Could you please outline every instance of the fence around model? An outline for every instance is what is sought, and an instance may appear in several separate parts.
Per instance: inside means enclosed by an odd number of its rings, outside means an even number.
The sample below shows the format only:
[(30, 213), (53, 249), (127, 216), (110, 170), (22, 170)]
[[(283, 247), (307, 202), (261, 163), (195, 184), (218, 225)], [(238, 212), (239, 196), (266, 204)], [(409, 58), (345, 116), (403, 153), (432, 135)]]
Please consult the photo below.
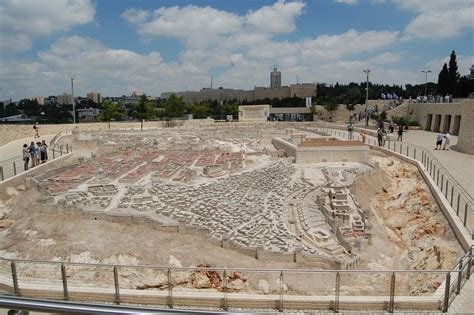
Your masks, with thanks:
[[(454, 177), (430, 151), (422, 147), (410, 143), (388, 140), (382, 144), (384, 148), (397, 153), (421, 162), (444, 196), (454, 210), (466, 229), (470, 236), (474, 231), (474, 199)], [(346, 131), (323, 128), (316, 128), (317, 131), (326, 134), (347, 139), (349, 138), (349, 133)], [(371, 137), (366, 137), (366, 143), (374, 146), (378, 146), (378, 140)], [(359, 135), (358, 133), (354, 133), (354, 137)]]
[[(153, 305), (172, 308), (186, 308), (225, 309), (303, 310), (320, 309), (337, 311), (342, 310), (383, 310), (391, 312), (395, 310), (441, 310), (445, 312), (471, 275), (473, 259), (473, 248), (471, 247), (452, 270), (339, 270), (263, 269), (211, 268), (205, 267), (183, 268), (160, 266), (95, 264), (11, 259), (0, 258), (0, 289), (4, 296), (13, 295), (24, 297), (82, 302), (146, 305)], [(426, 286), (427, 283), (433, 284), (429, 292), (424, 292), (424, 288), (417, 289), (417, 285)]]
[[(0, 162), (0, 181), (3, 181), (9, 178), (22, 173), (25, 172), (23, 157), (20, 155), (17, 156), (4, 161)], [(66, 143), (67, 144), (55, 145), (51, 146), (53, 147), (48, 148), (48, 161), (50, 161), (69, 153), (72, 152), (72, 146)], [(28, 163), (28, 170), (32, 169), (31, 165), (31, 157)]]

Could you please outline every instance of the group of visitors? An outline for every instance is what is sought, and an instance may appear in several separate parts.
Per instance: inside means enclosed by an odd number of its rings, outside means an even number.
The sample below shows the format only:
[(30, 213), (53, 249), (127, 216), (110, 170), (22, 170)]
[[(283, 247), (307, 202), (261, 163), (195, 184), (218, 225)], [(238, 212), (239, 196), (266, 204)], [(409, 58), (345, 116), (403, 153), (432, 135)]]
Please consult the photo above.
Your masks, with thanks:
[[(436, 146), (434, 150), (445, 150), (449, 151), (451, 136), (449, 133), (450, 132), (447, 132), (444, 134), (440, 132), (437, 136), (436, 139)], [(443, 145), (443, 141), (444, 139), (444, 143)]]
[(419, 96), (416, 98), (416, 102), (419, 103), (451, 103), (453, 102), (453, 98), (452, 95), (448, 95), (448, 94), (444, 96), (442, 95), (431, 95)]
[[(30, 145), (24, 144), (22, 149), (22, 153), (24, 164), (24, 169), (25, 171), (38, 165), (45, 163), (48, 159), (48, 146), (44, 140), (41, 142), (36, 142), (32, 141)], [(31, 160), (31, 165), (29, 164)]]
[[(380, 146), (384, 146), (387, 140), (387, 137), (388, 133), (394, 133), (396, 125), (393, 121), (390, 121), (388, 125), (388, 129), (384, 127), (386, 126), (385, 125), (382, 121), (379, 125), (377, 131), (377, 135), (378, 145)], [(406, 127), (402, 125), (398, 125), (397, 134), (397, 141), (403, 141), (403, 134)]]

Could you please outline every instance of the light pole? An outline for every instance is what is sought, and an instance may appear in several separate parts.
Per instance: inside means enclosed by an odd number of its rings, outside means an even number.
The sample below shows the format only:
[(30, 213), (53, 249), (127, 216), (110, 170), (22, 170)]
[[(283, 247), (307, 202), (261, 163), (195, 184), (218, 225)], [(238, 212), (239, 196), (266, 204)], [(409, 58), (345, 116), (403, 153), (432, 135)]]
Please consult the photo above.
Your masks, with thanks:
[(367, 76), (366, 83), (367, 81), (366, 90), (366, 95), (365, 110), (366, 118), (365, 116), (366, 122), (366, 126), (368, 126), (369, 117), (368, 112), (368, 100), (369, 82), (369, 77), (370, 69), (363, 70), (364, 74), (365, 72)]
[(423, 70), (420, 72), (425, 73), (425, 91), (424, 95), (427, 96), (427, 77), (428, 73), (431, 73), (431, 70)]
[(75, 108), (74, 91), (74, 86), (73, 82), (74, 80), (75, 79), (71, 78), (71, 86), (72, 98), (73, 114), (73, 121), (74, 125), (76, 123)]

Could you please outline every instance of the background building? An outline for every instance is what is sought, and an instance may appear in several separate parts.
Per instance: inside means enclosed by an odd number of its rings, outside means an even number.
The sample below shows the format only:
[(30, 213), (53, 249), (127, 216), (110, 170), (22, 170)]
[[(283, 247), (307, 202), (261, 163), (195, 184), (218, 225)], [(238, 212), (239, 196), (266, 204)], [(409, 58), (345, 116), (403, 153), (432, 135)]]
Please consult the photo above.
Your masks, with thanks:
[(231, 89), (217, 88), (219, 89), (205, 88), (199, 91), (166, 92), (161, 94), (161, 99), (166, 99), (172, 94), (182, 97), (185, 103), (197, 103), (207, 101), (228, 101), (237, 100), (239, 103), (243, 101), (252, 102), (257, 100), (270, 99), (282, 99), (292, 97), (306, 98), (307, 97), (316, 97), (317, 89), (316, 83), (302, 83), (292, 84), (289, 86), (281, 86), (281, 72), (275, 67), (270, 76), (270, 87), (256, 87), (252, 90)]
[(95, 91), (91, 91), (90, 93), (87, 93), (87, 98), (98, 104), (102, 103), (102, 97), (101, 93), (99, 93)]
[(40, 105), (44, 105), (44, 97), (42, 96), (33, 96), (29, 99), (33, 101), (35, 101), (36, 100), (39, 106)]
[(281, 86), (281, 72), (277, 70), (277, 66), (275, 65), (273, 70), (270, 74), (270, 88), (280, 88)]
[(73, 103), (73, 99), (72, 94), (63, 93), (62, 95), (58, 95), (57, 98), (57, 104), (62, 105), (72, 105)]

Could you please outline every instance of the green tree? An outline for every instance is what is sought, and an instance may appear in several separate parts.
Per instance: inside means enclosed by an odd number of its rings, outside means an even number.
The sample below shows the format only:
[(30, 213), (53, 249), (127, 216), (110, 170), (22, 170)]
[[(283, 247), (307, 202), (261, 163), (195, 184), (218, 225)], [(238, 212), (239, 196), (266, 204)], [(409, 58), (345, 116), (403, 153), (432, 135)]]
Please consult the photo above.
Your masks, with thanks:
[(155, 103), (153, 101), (149, 101), (146, 95), (145, 94), (140, 97), (139, 102), (138, 104), (133, 106), (131, 116), (133, 117), (141, 120), (146, 119), (146, 120), (155, 118), (157, 115), (157, 111), (155, 107)]
[(200, 119), (206, 118), (209, 115), (210, 111), (209, 104), (205, 102), (202, 102), (198, 104), (194, 104), (187, 106), (188, 112), (192, 114), (193, 116), (193, 118)]
[(162, 112), (163, 117), (174, 118), (178, 117), (182, 117), (186, 112), (186, 106), (184, 101), (182, 97), (179, 97), (174, 94), (171, 94), (167, 99), (162, 102), (162, 106), (164, 109), (163, 114)]
[(116, 120), (121, 120), (121, 117), (126, 114), (126, 110), (122, 106), (120, 103), (113, 103), (109, 101), (105, 101), (102, 105), (102, 112), (98, 115), (99, 120), (104, 121), (109, 121), (113, 119)]
[(448, 90), (449, 94), (455, 94), (456, 90), (456, 86), (459, 78), (458, 67), (456, 59), (456, 54), (454, 50), (453, 50), (450, 56), (449, 64), (448, 69), (448, 79), (449, 85), (448, 83), (449, 88)]
[(448, 68), (446, 63), (445, 62), (441, 71), (438, 76), (438, 94), (443, 95), (444, 95), (448, 94), (449, 90), (449, 75)]

